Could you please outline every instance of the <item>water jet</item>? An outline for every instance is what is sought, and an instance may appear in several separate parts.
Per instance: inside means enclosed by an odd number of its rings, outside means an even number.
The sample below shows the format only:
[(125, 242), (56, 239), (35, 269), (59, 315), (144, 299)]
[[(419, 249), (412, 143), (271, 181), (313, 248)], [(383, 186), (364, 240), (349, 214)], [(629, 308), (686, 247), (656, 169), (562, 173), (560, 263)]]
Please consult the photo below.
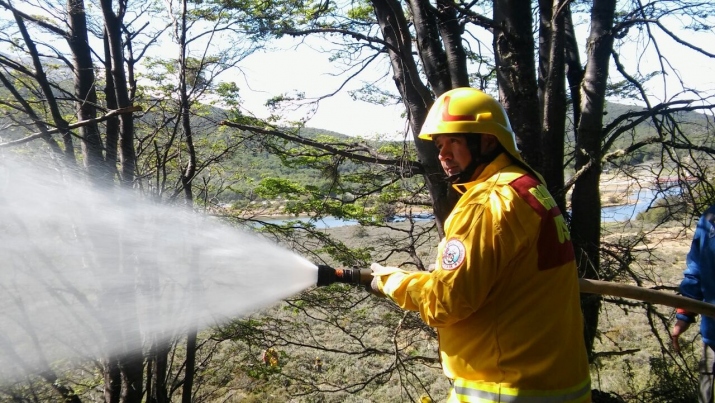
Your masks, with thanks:
[(3, 155), (0, 159), (0, 330), (0, 383), (11, 382), (60, 362), (80, 361), (113, 355), (141, 353), (150, 342), (184, 336), (188, 329), (209, 327), (266, 308), (315, 285), (318, 270), (316, 265), (264, 238), (205, 214), (196, 214), (183, 207), (162, 205), (118, 187), (100, 190), (87, 183), (82, 177), (52, 161), (33, 161)]

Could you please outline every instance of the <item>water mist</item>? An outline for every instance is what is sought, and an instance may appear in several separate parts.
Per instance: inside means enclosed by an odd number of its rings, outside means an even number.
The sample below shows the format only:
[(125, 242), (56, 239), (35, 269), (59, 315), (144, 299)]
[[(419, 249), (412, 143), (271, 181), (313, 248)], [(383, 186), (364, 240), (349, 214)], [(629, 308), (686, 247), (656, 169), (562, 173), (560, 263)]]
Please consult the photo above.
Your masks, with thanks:
[(109, 191), (99, 191), (65, 170), (50, 164), (42, 166), (0, 154), (0, 382), (13, 381), (32, 373), (37, 373), (59, 360), (69, 361), (140, 352), (147, 343), (182, 335), (190, 328), (203, 328), (256, 311), (316, 284), (317, 267), (309, 261), (254, 234), (231, 227), (212, 218), (138, 199), (134, 193), (113, 188)]

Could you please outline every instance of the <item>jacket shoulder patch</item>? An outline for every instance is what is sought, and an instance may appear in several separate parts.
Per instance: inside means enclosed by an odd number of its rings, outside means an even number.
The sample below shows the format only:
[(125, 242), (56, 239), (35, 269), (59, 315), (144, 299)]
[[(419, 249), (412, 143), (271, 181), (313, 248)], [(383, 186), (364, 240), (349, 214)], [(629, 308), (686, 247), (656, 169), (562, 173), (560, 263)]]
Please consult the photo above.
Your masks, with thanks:
[(445, 270), (452, 270), (461, 266), (465, 259), (466, 250), (462, 241), (456, 238), (451, 238), (445, 245), (441, 259), (441, 268)]

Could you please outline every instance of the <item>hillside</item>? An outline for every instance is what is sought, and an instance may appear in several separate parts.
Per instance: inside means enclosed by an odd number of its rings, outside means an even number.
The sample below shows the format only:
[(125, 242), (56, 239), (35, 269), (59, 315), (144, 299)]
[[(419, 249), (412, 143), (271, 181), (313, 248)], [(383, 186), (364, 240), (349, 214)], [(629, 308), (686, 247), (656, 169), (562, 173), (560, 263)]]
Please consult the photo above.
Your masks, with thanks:
[[(261, 145), (259, 141), (249, 139), (236, 152), (227, 166), (229, 175), (236, 174), (254, 184), (264, 178), (273, 177), (284, 178), (302, 184), (309, 184), (322, 181), (324, 176), (322, 172), (285, 166), (279, 158), (273, 155)], [(195, 131), (198, 142), (204, 140), (209, 144), (218, 140), (237, 135), (235, 129), (217, 131), (214, 123), (227, 118), (225, 110), (207, 106), (207, 113), (197, 120)], [(18, 139), (31, 133), (35, 129), (33, 125), (27, 129), (10, 120), (7, 116), (0, 116), (0, 125), (6, 129), (0, 134), (0, 143)], [(654, 135), (655, 131), (650, 121), (638, 126), (635, 131), (614, 142), (613, 149), (624, 148), (634, 140)], [(339, 141), (352, 139), (343, 134), (310, 127), (300, 129), (300, 135), (313, 140), (322, 136), (329, 136)], [(606, 123), (611, 122), (612, 118), (640, 108), (634, 106), (612, 103), (606, 105)], [(628, 159), (630, 163), (640, 163), (654, 158), (657, 145), (642, 147)], [(709, 118), (705, 115), (693, 112), (680, 114), (685, 128), (702, 124)], [(147, 130), (154, 126), (153, 121), (159, 122), (159, 116), (152, 112), (138, 116), (137, 127), (141, 130), (142, 126)], [(573, 129), (566, 128), (567, 141), (573, 141)], [(344, 164), (343, 169), (351, 170), (350, 164)], [(695, 132), (693, 142), (697, 144), (697, 134)], [(383, 143), (376, 143), (378, 148)]]

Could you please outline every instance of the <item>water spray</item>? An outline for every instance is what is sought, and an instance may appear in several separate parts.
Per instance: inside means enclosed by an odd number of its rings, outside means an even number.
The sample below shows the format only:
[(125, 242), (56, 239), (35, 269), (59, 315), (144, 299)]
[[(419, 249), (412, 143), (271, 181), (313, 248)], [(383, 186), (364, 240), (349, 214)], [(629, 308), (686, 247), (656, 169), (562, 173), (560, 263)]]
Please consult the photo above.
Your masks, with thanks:
[(317, 286), (327, 286), (336, 283), (342, 283), (369, 287), (373, 278), (371, 269), (366, 269), (354, 268), (350, 269), (346, 268), (335, 268), (325, 265), (318, 265), (318, 273)]
[(177, 206), (162, 205), (120, 187), (95, 188), (82, 176), (50, 159), (28, 159), (0, 154), (0, 387), (22, 381), (26, 376), (43, 373), (51, 363), (84, 366), (84, 360), (135, 354), (141, 356), (148, 345), (166, 343), (196, 329), (202, 330), (265, 309), (316, 285), (317, 266), (306, 259), (245, 228), (240, 228), (206, 214), (195, 213)]

